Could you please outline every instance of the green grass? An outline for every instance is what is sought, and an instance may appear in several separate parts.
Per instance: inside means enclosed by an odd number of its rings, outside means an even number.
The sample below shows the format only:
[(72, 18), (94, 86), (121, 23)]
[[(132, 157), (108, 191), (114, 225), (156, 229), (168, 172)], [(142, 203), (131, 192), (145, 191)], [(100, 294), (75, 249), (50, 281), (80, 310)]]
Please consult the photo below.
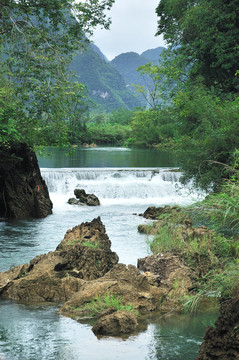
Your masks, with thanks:
[(83, 246), (88, 247), (94, 249), (98, 249), (99, 247), (99, 243), (95, 242), (83, 241), (82, 244)]
[(89, 302), (88, 302), (81, 306), (73, 309), (74, 310), (81, 312), (90, 316), (91, 317), (95, 317), (100, 313), (109, 309), (111, 309), (115, 311), (119, 311), (122, 310), (132, 312), (136, 312), (135, 308), (133, 305), (129, 304), (125, 304), (123, 303), (123, 299), (119, 296), (113, 294), (109, 291), (107, 291), (104, 295), (100, 296), (96, 296)]
[(225, 182), (221, 189), (220, 193), (213, 193), (206, 197), (202, 202), (192, 205), (190, 208), (192, 211), (195, 210), (195, 217), (199, 219), (199, 221), (206, 221), (211, 227), (220, 232), (230, 232), (234, 235), (238, 234), (239, 228), (239, 179), (238, 181), (239, 174), (226, 182)]
[(202, 299), (206, 297), (212, 297), (217, 298), (221, 297), (225, 298), (232, 297), (233, 291), (238, 285), (238, 269), (239, 263), (238, 259), (233, 261), (229, 262), (225, 265), (224, 269), (218, 272), (212, 271), (207, 274), (201, 281), (198, 288), (195, 292), (184, 297), (183, 302), (183, 310), (187, 313), (195, 313)]
[[(161, 224), (157, 229), (157, 233), (150, 242), (150, 247), (153, 253), (170, 253), (178, 255), (180, 259), (194, 271), (197, 277), (194, 281), (194, 289), (185, 298), (181, 299), (184, 311), (189, 312), (195, 312), (203, 298), (210, 297), (231, 296), (233, 290), (239, 281), (238, 272), (239, 258), (239, 242), (237, 237), (226, 236), (221, 232), (215, 231), (218, 227), (199, 235), (193, 231), (194, 227), (188, 226), (189, 214), (195, 219), (196, 212), (196, 221), (198, 221), (198, 212), (206, 208), (210, 203), (210, 214), (216, 213), (216, 218), (224, 221), (223, 224), (234, 218), (235, 221), (238, 215), (236, 212), (236, 203), (239, 202), (239, 196), (232, 201), (225, 197), (218, 194), (207, 198), (202, 205), (197, 205), (183, 209), (179, 213), (172, 212), (168, 214), (164, 214), (159, 217)], [(208, 222), (208, 213), (203, 212), (200, 219), (201, 224), (203, 224), (203, 219)], [(232, 209), (228, 204), (233, 202), (235, 206), (232, 214), (225, 209)], [(218, 204), (218, 197), (220, 200), (220, 209), (217, 208)], [(177, 287), (176, 282), (173, 287)]]

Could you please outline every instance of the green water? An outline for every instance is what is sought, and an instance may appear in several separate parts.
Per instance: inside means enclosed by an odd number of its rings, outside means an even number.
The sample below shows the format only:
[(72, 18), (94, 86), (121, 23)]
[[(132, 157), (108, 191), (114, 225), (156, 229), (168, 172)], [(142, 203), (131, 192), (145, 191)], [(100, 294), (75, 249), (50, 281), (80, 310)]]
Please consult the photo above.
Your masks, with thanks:
[(89, 148), (79, 147), (75, 149), (73, 154), (66, 156), (66, 153), (64, 149), (49, 148), (47, 152), (50, 156), (38, 156), (40, 167), (45, 168), (74, 167), (95, 168), (128, 167), (130, 168), (135, 167), (171, 167), (178, 166), (178, 162), (173, 155), (167, 152), (160, 151), (153, 149), (147, 149), (113, 148), (109, 147)]

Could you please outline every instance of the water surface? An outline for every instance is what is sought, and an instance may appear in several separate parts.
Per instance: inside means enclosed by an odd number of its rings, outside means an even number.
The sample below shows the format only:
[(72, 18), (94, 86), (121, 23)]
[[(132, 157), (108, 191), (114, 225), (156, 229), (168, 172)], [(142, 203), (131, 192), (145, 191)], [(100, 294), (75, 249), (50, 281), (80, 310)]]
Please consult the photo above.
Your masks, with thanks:
[[(66, 157), (64, 152), (53, 149), (50, 157), (45, 159), (39, 157), (42, 174), (48, 184), (50, 195), (54, 205), (53, 214), (44, 219), (21, 221), (0, 222), (0, 250), (1, 254), (0, 271), (6, 270), (13, 266), (27, 262), (35, 256), (55, 249), (67, 230), (85, 221), (90, 221), (97, 216), (101, 217), (112, 244), (112, 250), (116, 251), (123, 263), (136, 265), (138, 258), (146, 256), (149, 252), (146, 236), (138, 233), (136, 228), (139, 224), (147, 221), (138, 215), (151, 205), (157, 206), (192, 203), (205, 195), (181, 186), (179, 182), (180, 173), (171, 172), (169, 168), (178, 165), (170, 155), (163, 155), (153, 150), (135, 150), (116, 148), (97, 148), (95, 149), (78, 149), (71, 157)], [(143, 360), (191, 360), (195, 358), (207, 325), (211, 325), (215, 321), (216, 313), (201, 313), (195, 317), (181, 316), (162, 317), (154, 313), (148, 320), (144, 320), (141, 331), (125, 339), (109, 338), (97, 339), (92, 332), (90, 324), (83, 324), (59, 315), (58, 306), (28, 305), (0, 300), (0, 359), (15, 360), (63, 360), (67, 359), (80, 360), (136, 359)], [(67, 200), (72, 197), (75, 187), (83, 188), (89, 193), (93, 192), (100, 198), (101, 207), (83, 207), (67, 205)]]

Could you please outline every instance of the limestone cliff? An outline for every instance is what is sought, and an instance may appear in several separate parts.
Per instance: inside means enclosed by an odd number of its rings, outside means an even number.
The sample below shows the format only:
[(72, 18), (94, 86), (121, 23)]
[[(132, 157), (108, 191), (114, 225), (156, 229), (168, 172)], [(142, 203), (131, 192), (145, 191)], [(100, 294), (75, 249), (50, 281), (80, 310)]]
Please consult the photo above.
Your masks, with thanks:
[(52, 213), (52, 203), (50, 199), (47, 187), (41, 175), (36, 155), (26, 144), (22, 143), (7, 148), (5, 147), (0, 147), (0, 217), (4, 218), (13, 219), (38, 218), (43, 218)]

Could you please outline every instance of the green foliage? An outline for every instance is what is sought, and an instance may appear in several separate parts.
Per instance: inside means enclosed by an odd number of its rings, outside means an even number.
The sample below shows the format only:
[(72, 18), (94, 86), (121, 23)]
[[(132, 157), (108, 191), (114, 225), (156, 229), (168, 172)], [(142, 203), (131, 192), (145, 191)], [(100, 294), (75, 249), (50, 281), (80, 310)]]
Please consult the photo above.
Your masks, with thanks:
[[(239, 201), (238, 180), (235, 173), (231, 180), (226, 183), (223, 188), (224, 192), (210, 195), (205, 200), (200, 203), (192, 205), (179, 211), (172, 211), (168, 213), (164, 213), (159, 216), (159, 224), (153, 228), (158, 231), (154, 238), (150, 243), (151, 250), (155, 253), (164, 253), (168, 252), (178, 255), (197, 275), (197, 280), (194, 284), (194, 289), (186, 296), (182, 300), (183, 309), (187, 312), (192, 312), (196, 311), (201, 301), (206, 297), (229, 297), (233, 295), (233, 291), (238, 284), (238, 258), (239, 254), (238, 235), (238, 227), (233, 237), (225, 236), (218, 232), (225, 226), (230, 227), (238, 226), (238, 207), (237, 205)], [(189, 225), (188, 215), (195, 221), (204, 224), (210, 224), (214, 230), (200, 232), (195, 232)]]
[(24, 120), (25, 116), (20, 107), (18, 102), (14, 96), (14, 90), (4, 78), (5, 77), (1, 77), (0, 80), (0, 142), (3, 146), (7, 146), (12, 143), (18, 142), (20, 138), (20, 134), (18, 132), (18, 128), (24, 124)]
[(140, 110), (135, 112), (131, 124), (132, 132), (132, 136), (130, 140), (128, 140), (129, 145), (132, 145), (142, 147), (146, 147), (155, 146), (159, 144), (164, 143), (175, 136), (176, 136), (177, 130), (175, 123), (175, 116), (174, 109), (171, 107), (166, 108), (165, 107), (155, 110), (151, 109), (147, 110)]
[[(91, 34), (93, 28), (99, 24), (108, 28), (110, 23), (103, 11), (111, 7), (113, 0), (89, 0), (85, 2), (75, 3), (70, 0), (59, 1), (55, 0), (28, 3), (23, 0), (15, 1), (6, 0), (1, 6), (0, 29), (1, 59), (4, 64), (4, 73), (11, 83), (9, 87), (14, 88), (14, 101), (22, 115), (23, 126), (15, 129), (19, 135), (18, 141), (27, 141), (29, 145), (44, 145), (48, 144), (61, 145), (68, 144), (68, 128), (76, 117), (76, 108), (78, 113), (85, 95), (82, 85), (73, 83), (68, 74), (68, 65), (71, 60), (74, 51), (84, 47), (86, 42), (85, 34)], [(9, 126), (12, 130), (11, 123)]]
[(131, 124), (132, 132), (132, 143), (135, 145), (140, 146), (142, 147), (151, 145), (158, 142), (158, 133), (157, 129), (158, 121), (158, 112), (153, 110), (146, 110), (144, 111), (139, 111), (135, 113), (133, 120)]
[(179, 111), (179, 133), (181, 136), (177, 139), (178, 147), (178, 153), (181, 157), (182, 166), (185, 172), (183, 178), (184, 182), (193, 178), (195, 185), (208, 189), (213, 185), (215, 189), (221, 183), (223, 178), (227, 178), (231, 175), (228, 165), (232, 166), (234, 161), (233, 156), (235, 149), (239, 147), (239, 130), (238, 126), (239, 116), (239, 99), (219, 101), (218, 97), (209, 92), (201, 85), (195, 85), (188, 91), (178, 93), (174, 101), (176, 106)]
[(174, 50), (179, 54), (183, 55), (185, 62), (188, 66), (188, 70), (192, 80), (199, 75), (203, 76), (205, 83), (209, 88), (212, 86), (218, 89), (227, 92), (238, 92), (239, 83), (235, 74), (238, 67), (239, 58), (238, 51), (239, 23), (237, 14), (238, 8), (238, 4), (236, 0), (228, 2), (221, 0), (201, 0), (196, 2), (192, 0), (161, 0), (156, 10), (157, 15), (159, 16), (158, 27), (158, 34), (163, 34), (166, 41), (173, 46)]
[(83, 241), (82, 244), (83, 246), (88, 247), (94, 249), (98, 249), (99, 247), (99, 243), (90, 241)]
[(89, 302), (86, 303), (78, 308), (73, 310), (78, 310), (81, 312), (87, 313), (90, 317), (95, 317), (100, 313), (106, 310), (111, 309), (115, 311), (118, 311), (122, 310), (127, 311), (134, 312), (135, 310), (134, 306), (130, 304), (123, 304), (123, 299), (113, 294), (109, 291), (107, 291), (104, 295), (100, 296), (97, 295), (94, 299)]
[(232, 297), (234, 289), (238, 286), (238, 260), (228, 262), (223, 270), (219, 272), (211, 272), (206, 275), (202, 280), (198, 287), (197, 291), (193, 294), (186, 295), (183, 301), (183, 307), (184, 311), (188, 313), (192, 313), (196, 312), (201, 301), (207, 297), (220, 297), (225, 298)]
[(130, 133), (130, 129), (129, 126), (125, 125), (106, 123), (99, 123), (99, 124), (91, 122), (87, 124), (86, 130), (87, 131), (80, 136), (80, 141), (83, 143), (94, 143), (98, 145), (123, 145), (125, 141), (128, 137)]
[[(206, 199), (197, 205), (197, 212), (205, 219), (218, 231), (229, 232), (236, 233), (239, 229), (239, 186), (238, 173), (237, 170), (230, 180), (226, 181), (221, 187), (221, 191), (218, 193), (212, 193), (205, 198)], [(239, 245), (237, 245), (238, 250), (239, 249)]]
[[(186, 232), (184, 224), (187, 222), (189, 210), (179, 212), (175, 211), (168, 214), (164, 214), (159, 217), (160, 225), (156, 227), (157, 233), (154, 238), (150, 243), (150, 248), (154, 254), (169, 252), (178, 254), (192, 267), (198, 267), (202, 262), (205, 266), (205, 271), (212, 269), (216, 270), (217, 268), (222, 267), (227, 260), (235, 256), (236, 246), (236, 242), (223, 236), (212, 230), (203, 234), (196, 234), (192, 231)], [(189, 213), (193, 214), (193, 209), (191, 208)]]
[(133, 118), (134, 114), (137, 110), (137, 108), (133, 111), (128, 110), (123, 108), (119, 108), (119, 109), (114, 111), (110, 114), (109, 121), (110, 122), (113, 124), (129, 125), (131, 122)]

